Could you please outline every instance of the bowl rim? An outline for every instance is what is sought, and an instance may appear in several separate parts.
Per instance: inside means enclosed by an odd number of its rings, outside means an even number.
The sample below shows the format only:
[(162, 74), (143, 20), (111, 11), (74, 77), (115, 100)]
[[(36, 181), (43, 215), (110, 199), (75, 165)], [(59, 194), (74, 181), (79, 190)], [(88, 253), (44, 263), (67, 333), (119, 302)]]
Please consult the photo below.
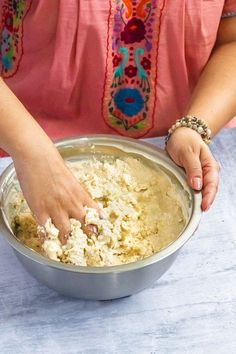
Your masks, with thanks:
[[(75, 273), (93, 274), (122, 273), (135, 270), (149, 266), (162, 260), (170, 256), (176, 252), (193, 236), (199, 225), (202, 216), (201, 205), (202, 197), (201, 192), (196, 192), (187, 186), (188, 191), (192, 196), (193, 203), (192, 214), (188, 224), (178, 238), (165, 248), (155, 254), (140, 260), (126, 264), (118, 265), (114, 266), (96, 267), (77, 266), (56, 261), (50, 259), (25, 246), (17, 240), (16, 236), (9, 230), (6, 224), (3, 211), (1, 206), (0, 219), (0, 232), (14, 250), (29, 259), (44, 266), (46, 266), (63, 271), (69, 271)], [(186, 177), (183, 169), (179, 167), (173, 162), (165, 151), (151, 143), (147, 141), (136, 140), (131, 138), (124, 137), (106, 134), (91, 134), (71, 137), (63, 139), (58, 139), (53, 142), (58, 149), (63, 144), (72, 142), (79, 139), (80, 140), (89, 141), (89, 139), (94, 138), (99, 140), (108, 139), (116, 140), (118, 142), (124, 141), (137, 144), (151, 151), (156, 150), (161, 156), (170, 168), (173, 167), (184, 180)], [(0, 177), (0, 196), (2, 193), (2, 186), (6, 177), (11, 173), (14, 173), (14, 165), (13, 162), (5, 168)]]

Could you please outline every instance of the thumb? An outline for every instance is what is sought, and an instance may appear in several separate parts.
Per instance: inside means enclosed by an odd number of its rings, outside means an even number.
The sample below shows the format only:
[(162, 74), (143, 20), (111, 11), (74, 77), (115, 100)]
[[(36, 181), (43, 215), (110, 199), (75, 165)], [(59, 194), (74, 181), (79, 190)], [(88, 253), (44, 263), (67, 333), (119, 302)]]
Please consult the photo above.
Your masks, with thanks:
[(188, 183), (193, 189), (197, 190), (201, 190), (203, 185), (202, 178), (202, 169), (200, 159), (198, 155), (193, 153), (188, 152), (184, 157), (182, 160), (182, 163), (187, 175), (187, 179)]

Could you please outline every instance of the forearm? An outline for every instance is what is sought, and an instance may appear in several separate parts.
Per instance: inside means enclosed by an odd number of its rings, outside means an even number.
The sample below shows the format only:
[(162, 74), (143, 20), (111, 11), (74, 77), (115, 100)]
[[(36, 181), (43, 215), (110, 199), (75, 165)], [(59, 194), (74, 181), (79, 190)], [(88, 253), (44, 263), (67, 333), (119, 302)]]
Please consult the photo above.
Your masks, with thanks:
[(52, 143), (45, 133), (22, 104), (8, 87), (2, 79), (0, 79), (0, 147), (9, 153), (13, 157), (23, 156), (28, 151), (33, 149), (39, 151), (43, 151), (43, 146), (52, 146)]
[(229, 121), (236, 115), (236, 42), (232, 42), (230, 43), (221, 45), (214, 51), (199, 80), (194, 92), (188, 108), (185, 114), (198, 116), (206, 121), (212, 131), (213, 135), (214, 135)]

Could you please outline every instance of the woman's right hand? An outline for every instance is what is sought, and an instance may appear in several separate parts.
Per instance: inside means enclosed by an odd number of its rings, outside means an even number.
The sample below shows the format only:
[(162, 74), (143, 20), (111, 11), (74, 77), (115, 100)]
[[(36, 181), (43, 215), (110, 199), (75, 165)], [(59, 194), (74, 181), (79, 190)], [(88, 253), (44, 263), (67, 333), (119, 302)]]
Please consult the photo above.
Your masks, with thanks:
[(0, 78), (0, 138), (1, 148), (5, 150), (12, 157), (20, 184), (25, 198), (39, 225), (44, 225), (47, 220), (51, 218), (53, 223), (60, 231), (59, 235), (62, 242), (65, 242), (65, 237), (70, 231), (70, 223), (69, 218), (75, 218), (81, 222), (84, 230), (88, 234), (91, 230), (84, 226), (85, 206), (92, 207), (98, 209), (97, 205), (80, 185), (67, 167), (50, 139), (35, 120), (9, 88), (6, 84), (4, 80)]
[(83, 226), (85, 213), (85, 206), (97, 209), (99, 211), (98, 206), (81, 186), (67, 167), (54, 146), (53, 145), (48, 147), (42, 148), (38, 151), (32, 150), (18, 157), (13, 158), (15, 167), (22, 191), (27, 202), (39, 225), (44, 225), (50, 217), (53, 223), (60, 231), (59, 236), (62, 243), (65, 243), (70, 230), (70, 218), (74, 218), (80, 221)]

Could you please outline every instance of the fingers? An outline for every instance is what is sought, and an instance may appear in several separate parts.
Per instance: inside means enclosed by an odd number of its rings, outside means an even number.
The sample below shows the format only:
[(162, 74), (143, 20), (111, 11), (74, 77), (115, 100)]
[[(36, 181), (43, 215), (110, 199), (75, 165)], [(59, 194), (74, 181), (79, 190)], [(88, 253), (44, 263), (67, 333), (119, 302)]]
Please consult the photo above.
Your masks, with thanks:
[(62, 212), (58, 214), (56, 214), (53, 216), (52, 217), (52, 221), (55, 226), (59, 231), (59, 239), (63, 245), (66, 244), (67, 240), (71, 230), (71, 226), (69, 218), (67, 214)]
[[(41, 244), (45, 241), (47, 235), (45, 231), (44, 226), (46, 224), (47, 220), (51, 218), (53, 224), (59, 231), (59, 239), (63, 245), (66, 244), (68, 238), (71, 230), (70, 218), (73, 218), (81, 222), (82, 230), (86, 233), (88, 237), (98, 234), (98, 230), (96, 225), (85, 225), (84, 221), (85, 217), (85, 208), (81, 206), (76, 207), (78, 208), (73, 208), (69, 215), (65, 212), (55, 213), (51, 216), (46, 214), (35, 217), (38, 224), (39, 225), (38, 230), (38, 234)], [(91, 207), (95, 205), (98, 206), (95, 202)]]
[(46, 212), (42, 213), (36, 213), (34, 216), (38, 225), (37, 233), (40, 241), (42, 243), (44, 242), (47, 236), (44, 225), (45, 225), (48, 219), (51, 219), (54, 225), (59, 231), (59, 239), (63, 245), (65, 244), (68, 238), (71, 228), (70, 221), (68, 216), (69, 215), (64, 212), (61, 211), (61, 212), (50, 215)]
[(187, 178), (188, 183), (193, 189), (198, 191), (202, 189), (203, 182), (202, 173), (202, 168), (201, 163), (199, 157), (199, 155), (193, 152), (187, 152), (182, 158), (182, 163), (184, 168), (186, 172)]
[(48, 214), (46, 213), (40, 214), (36, 213), (38, 214), (34, 214), (34, 217), (38, 225), (37, 232), (38, 237), (41, 244), (45, 241), (46, 237), (46, 232), (44, 226), (48, 219), (50, 218)]
[[(66, 196), (63, 191), (63, 193), (56, 195), (54, 199), (46, 200), (45, 203), (41, 203), (37, 209), (40, 213), (35, 212), (37, 224), (44, 227), (48, 219), (51, 219), (53, 224), (59, 231), (59, 239), (63, 245), (66, 244), (69, 235), (71, 230), (70, 218), (73, 218), (77, 220), (81, 223), (83, 231), (90, 237), (97, 234), (97, 228), (93, 225), (89, 225), (85, 226), (85, 218), (86, 210), (85, 206), (96, 209), (100, 216), (100, 209), (98, 205), (80, 185), (76, 183), (73, 187), (73, 193), (66, 193)], [(47, 235), (43, 227), (37, 229), (39, 230), (38, 234), (40, 239), (43, 244)], [(42, 213), (41, 210), (49, 210), (49, 213)]]
[[(92, 224), (86, 225), (85, 224), (85, 209), (79, 208), (75, 209), (72, 209), (74, 210), (70, 213), (71, 217), (75, 219), (80, 221), (82, 226), (81, 227), (84, 233), (89, 237), (93, 236), (98, 234), (98, 230), (97, 226)], [(90, 207), (92, 207), (91, 205)], [(96, 203), (95, 204), (96, 206)]]
[(202, 210), (207, 211), (213, 202), (218, 189), (219, 177), (219, 167), (207, 146), (202, 141), (200, 136), (190, 129), (186, 128), (182, 128), (176, 130), (167, 144), (167, 151), (175, 163), (185, 169), (187, 176), (187, 181), (192, 188), (196, 190), (202, 190)]
[(205, 211), (209, 210), (215, 198), (216, 194), (218, 190), (219, 178), (219, 166), (215, 160), (209, 149), (206, 146), (205, 149), (202, 149), (201, 154), (201, 162), (202, 166), (204, 183), (203, 184), (203, 189), (202, 196), (203, 194), (202, 205), (202, 210)]
[(83, 226), (85, 219), (85, 213), (86, 215), (85, 208), (81, 205), (76, 206), (78, 207), (74, 207), (69, 210), (70, 219), (71, 218), (72, 218), (76, 220), (80, 221), (80, 222)]
[(203, 145), (200, 151), (200, 154), (188, 151), (182, 158), (182, 164), (186, 172), (187, 176), (187, 180), (189, 184), (193, 189), (198, 190), (202, 190), (202, 202), (201, 206), (203, 211), (207, 211), (211, 206), (215, 198), (218, 189), (219, 177), (219, 167), (209, 149), (206, 145)]
[(101, 218), (102, 218), (102, 212), (98, 204), (89, 196), (88, 195), (85, 199), (83, 204), (88, 207), (97, 210), (98, 213)]
[(97, 226), (92, 224), (86, 225), (84, 224), (82, 227), (83, 232), (90, 238), (93, 236), (97, 236), (98, 234), (98, 228)]

